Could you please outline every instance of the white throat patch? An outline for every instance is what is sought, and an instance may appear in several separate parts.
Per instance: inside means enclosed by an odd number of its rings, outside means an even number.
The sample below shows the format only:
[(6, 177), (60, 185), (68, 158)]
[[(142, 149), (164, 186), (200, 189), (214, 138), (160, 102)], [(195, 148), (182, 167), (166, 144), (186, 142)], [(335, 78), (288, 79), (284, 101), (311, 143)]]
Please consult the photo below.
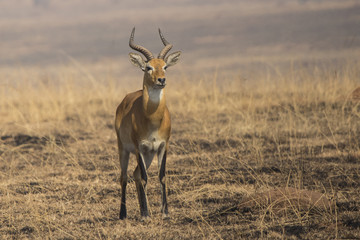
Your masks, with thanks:
[(157, 89), (152, 88), (148, 89), (149, 100), (154, 103), (159, 103), (163, 96), (163, 89)]

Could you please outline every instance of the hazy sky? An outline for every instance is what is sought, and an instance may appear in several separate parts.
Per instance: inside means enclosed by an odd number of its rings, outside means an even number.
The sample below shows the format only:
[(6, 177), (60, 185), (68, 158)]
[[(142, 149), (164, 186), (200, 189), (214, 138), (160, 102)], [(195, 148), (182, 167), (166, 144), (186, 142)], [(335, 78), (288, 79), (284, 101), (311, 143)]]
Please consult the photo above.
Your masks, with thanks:
[(89, 62), (97, 62), (106, 59), (122, 59), (129, 52), (128, 39), (132, 27), (136, 26), (135, 42), (145, 46), (156, 54), (162, 47), (157, 31), (159, 26), (168, 40), (174, 44), (174, 50), (182, 50), (189, 64), (205, 65), (209, 62), (220, 62), (230, 66), (235, 59), (263, 56), (276, 56), (307, 53), (309, 54), (336, 51), (358, 51), (360, 44), (360, 5), (359, 1), (311, 0), (267, 0), (245, 1), (179, 0), (175, 1), (153, 0), (141, 1), (119, 0), (68, 0), (64, 1), (46, 0), (0, 0), (0, 65), (20, 65), (55, 64), (66, 62), (66, 56), (70, 56), (80, 61)]

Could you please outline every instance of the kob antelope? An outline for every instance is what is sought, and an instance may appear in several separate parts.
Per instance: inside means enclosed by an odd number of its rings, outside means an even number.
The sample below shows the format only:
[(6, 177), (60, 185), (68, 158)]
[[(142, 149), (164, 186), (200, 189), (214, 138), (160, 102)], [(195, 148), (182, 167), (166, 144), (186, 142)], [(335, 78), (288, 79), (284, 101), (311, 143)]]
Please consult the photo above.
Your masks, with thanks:
[(162, 204), (161, 210), (164, 218), (168, 218), (168, 210), (166, 194), (165, 178), (165, 167), (171, 127), (170, 114), (166, 105), (164, 89), (166, 85), (165, 71), (169, 67), (174, 65), (178, 62), (181, 52), (179, 51), (166, 56), (172, 47), (172, 44), (168, 43), (159, 29), (159, 34), (162, 41), (165, 46), (156, 59), (150, 51), (143, 47), (134, 43), (134, 36), (135, 28), (133, 28), (129, 42), (131, 48), (145, 55), (146, 61), (139, 54), (133, 53), (129, 53), (130, 61), (144, 72), (143, 83), (143, 89), (126, 95), (116, 111), (115, 128), (117, 135), (121, 172), (120, 182), (121, 184), (121, 196), (120, 219), (126, 218), (126, 198), (127, 172), (130, 152), (135, 154), (137, 159), (137, 166), (133, 174), (135, 180), (141, 215), (144, 219), (149, 216), (146, 192), (147, 176), (147, 170), (156, 154), (158, 158), (159, 181), (160, 179)]

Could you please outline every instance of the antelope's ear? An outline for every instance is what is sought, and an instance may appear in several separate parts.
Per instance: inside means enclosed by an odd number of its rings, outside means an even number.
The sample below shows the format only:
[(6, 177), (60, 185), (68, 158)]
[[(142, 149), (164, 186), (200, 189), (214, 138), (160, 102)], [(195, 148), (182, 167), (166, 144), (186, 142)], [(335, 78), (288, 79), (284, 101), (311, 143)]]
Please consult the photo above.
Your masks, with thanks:
[(144, 71), (146, 66), (146, 64), (144, 60), (139, 54), (133, 53), (129, 53), (129, 56), (131, 63), (140, 68)]
[(175, 65), (178, 61), (181, 54), (181, 51), (177, 51), (177, 52), (172, 53), (165, 58), (165, 60), (167, 67), (169, 67)]

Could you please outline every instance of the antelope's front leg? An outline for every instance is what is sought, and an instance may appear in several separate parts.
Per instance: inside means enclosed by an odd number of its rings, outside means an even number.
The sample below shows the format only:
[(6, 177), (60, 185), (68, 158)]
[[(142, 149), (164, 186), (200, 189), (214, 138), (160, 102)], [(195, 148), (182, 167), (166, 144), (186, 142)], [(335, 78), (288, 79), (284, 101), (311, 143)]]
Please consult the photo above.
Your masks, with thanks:
[(165, 144), (161, 144), (161, 146), (158, 153), (158, 161), (159, 175), (159, 179), (160, 183), (161, 191), (162, 204), (161, 211), (163, 215), (163, 219), (165, 219), (169, 218), (168, 213), (168, 207), (167, 203), (166, 190), (165, 173), (166, 161), (167, 153)]
[(138, 197), (140, 208), (141, 216), (144, 217), (149, 217), (149, 216), (146, 192), (147, 177), (147, 173), (146, 169), (147, 169), (144, 159), (144, 158), (141, 153), (137, 154), (138, 165), (134, 171), (134, 175), (136, 186)]
[(120, 215), (120, 219), (125, 219), (127, 215), (126, 206), (126, 195), (127, 177), (127, 173), (129, 158), (129, 152), (122, 150), (122, 147), (120, 143), (119, 145), (119, 153), (120, 157), (121, 175), (120, 179), (121, 187), (121, 200)]

